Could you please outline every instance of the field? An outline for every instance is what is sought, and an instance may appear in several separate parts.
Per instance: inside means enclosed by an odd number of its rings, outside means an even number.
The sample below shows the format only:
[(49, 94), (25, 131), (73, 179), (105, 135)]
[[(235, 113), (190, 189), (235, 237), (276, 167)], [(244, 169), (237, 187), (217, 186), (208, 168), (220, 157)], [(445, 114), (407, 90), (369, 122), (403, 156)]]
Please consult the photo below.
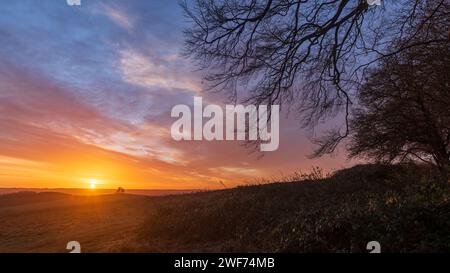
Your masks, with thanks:
[(307, 252), (368, 252), (365, 248), (368, 241), (379, 241), (383, 252), (450, 252), (450, 193), (448, 185), (434, 183), (433, 174), (425, 168), (414, 166), (397, 166), (363, 165), (340, 171), (329, 177), (316, 177), (302, 181), (249, 186), (226, 190), (159, 197), (124, 194), (116, 194), (93, 196), (83, 196), (46, 192), (42, 193), (24, 192), (0, 196), (0, 252), (68, 252), (65, 245), (70, 241), (79, 241), (83, 252)]

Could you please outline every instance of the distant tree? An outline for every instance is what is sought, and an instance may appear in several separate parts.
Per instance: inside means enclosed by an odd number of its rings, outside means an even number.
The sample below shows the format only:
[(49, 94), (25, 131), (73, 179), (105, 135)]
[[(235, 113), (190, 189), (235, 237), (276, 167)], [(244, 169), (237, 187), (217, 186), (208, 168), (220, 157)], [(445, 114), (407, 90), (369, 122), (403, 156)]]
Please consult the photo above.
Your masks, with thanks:
[(122, 187), (118, 187), (117, 191), (116, 189), (116, 194), (121, 194), (125, 193), (125, 191)]
[[(344, 124), (329, 131), (324, 138), (316, 139), (320, 147), (314, 155), (318, 156), (333, 152), (340, 141), (349, 135), (348, 120), (355, 93), (359, 88), (366, 70), (388, 56), (398, 54), (407, 49), (425, 44), (437, 44), (449, 41), (447, 36), (437, 39), (431, 36), (418, 42), (413, 38), (419, 35), (424, 38), (429, 30), (428, 23), (436, 18), (449, 17), (450, 0), (383, 0), (383, 6), (369, 6), (367, 0), (300, 0), (194, 0), (183, 3), (188, 18), (192, 21), (192, 26), (186, 30), (186, 54), (197, 60), (200, 67), (208, 71), (206, 79), (214, 90), (223, 90), (230, 93), (232, 99), (247, 101), (257, 104), (286, 104), (298, 112), (303, 121), (303, 126), (313, 128), (320, 122), (344, 112)], [(387, 46), (398, 40), (396, 51), (387, 52)], [(446, 28), (442, 32), (449, 33), (450, 29)]]
[[(367, 81), (362, 87), (358, 95), (359, 101), (359, 108), (355, 110), (349, 126), (353, 132), (348, 148), (352, 156), (365, 156), (382, 161), (401, 161), (411, 159), (423, 161), (437, 166), (445, 181), (448, 181), (450, 169), (450, 39), (447, 43), (422, 45), (385, 58), (379, 67), (367, 74)], [(448, 35), (438, 24), (434, 24), (428, 33), (435, 36), (444, 36)], [(450, 21), (450, 16), (446, 19)]]

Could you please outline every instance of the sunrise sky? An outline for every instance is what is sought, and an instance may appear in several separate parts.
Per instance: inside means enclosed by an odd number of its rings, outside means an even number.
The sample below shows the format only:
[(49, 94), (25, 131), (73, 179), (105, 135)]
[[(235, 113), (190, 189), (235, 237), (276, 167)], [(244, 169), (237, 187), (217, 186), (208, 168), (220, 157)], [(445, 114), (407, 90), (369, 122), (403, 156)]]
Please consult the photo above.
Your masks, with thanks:
[(282, 115), (279, 150), (263, 154), (253, 153), (238, 142), (177, 142), (171, 139), (170, 128), (175, 119), (170, 117), (171, 108), (178, 103), (192, 104), (194, 96), (202, 96), (205, 101), (221, 104), (229, 102), (221, 96), (203, 92), (201, 72), (196, 72), (192, 62), (180, 56), (183, 45), (183, 30), (187, 23), (176, 0), (146, 1), (138, 0), (116, 1), (83, 0), (80, 7), (68, 6), (65, 0), (23, 0), (19, 1), (1, 1), (0, 10), (0, 188), (8, 187), (89, 188), (92, 181), (96, 181), (96, 188), (114, 188), (118, 187), (148, 189), (210, 189), (223, 188), (220, 180), (230, 187), (262, 177), (278, 176), (299, 169), (307, 170), (312, 166), (319, 166), (329, 170), (351, 165), (340, 152), (337, 156), (311, 160), (306, 157), (314, 149), (307, 137), (310, 133), (301, 129), (295, 117)]

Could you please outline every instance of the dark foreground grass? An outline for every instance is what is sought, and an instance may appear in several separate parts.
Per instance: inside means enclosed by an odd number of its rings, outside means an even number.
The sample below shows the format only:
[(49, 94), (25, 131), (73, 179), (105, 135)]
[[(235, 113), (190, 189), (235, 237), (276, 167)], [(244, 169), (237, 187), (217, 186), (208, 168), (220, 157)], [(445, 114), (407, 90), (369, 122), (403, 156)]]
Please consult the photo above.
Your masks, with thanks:
[(90, 196), (79, 196), (55, 193), (39, 193), (25, 192), (0, 196), (0, 252), (67, 252), (66, 243), (74, 240), (81, 243), (83, 252), (263, 252), (368, 252), (365, 248), (368, 241), (379, 241), (383, 252), (450, 252), (450, 193), (448, 185), (439, 185), (428, 169), (415, 166), (392, 166), (366, 165), (340, 171), (329, 178), (316, 170), (312, 175), (299, 174), (286, 178), (290, 182), (300, 178), (306, 181), (250, 186), (227, 190), (172, 196), (154, 197), (125, 194)]
[(150, 202), (145, 221), (137, 230), (137, 236), (123, 246), (121, 251), (180, 252), (366, 252), (366, 244), (370, 241), (380, 241), (383, 252), (450, 252), (450, 195), (448, 185), (436, 184), (432, 172), (424, 168), (416, 166), (404, 166), (363, 165), (340, 171), (328, 178), (287, 183), (279, 183), (241, 187), (230, 190), (154, 198)]

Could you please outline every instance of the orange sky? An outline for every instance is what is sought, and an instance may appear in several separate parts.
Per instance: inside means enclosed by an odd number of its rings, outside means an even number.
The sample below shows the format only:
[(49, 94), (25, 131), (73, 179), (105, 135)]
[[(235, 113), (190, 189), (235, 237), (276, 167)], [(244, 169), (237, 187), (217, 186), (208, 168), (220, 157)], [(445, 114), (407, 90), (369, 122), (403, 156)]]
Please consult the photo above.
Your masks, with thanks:
[(313, 148), (306, 131), (301, 129), (297, 120), (282, 115), (280, 134), (280, 148), (276, 151), (263, 154), (253, 153), (239, 142), (222, 141), (218, 142), (176, 142), (170, 138), (170, 127), (174, 120), (170, 116), (171, 107), (180, 103), (191, 104), (194, 96), (203, 96), (205, 103), (224, 104), (228, 102), (223, 95), (204, 92), (201, 77), (191, 62), (180, 56), (183, 40), (182, 30), (186, 25), (176, 1), (88, 1), (79, 7), (66, 6), (64, 2), (40, 1), (31, 5), (23, 1), (15, 1), (1, 8), (5, 10), (0, 18), (0, 35), (2, 42), (0, 49), (0, 187), (65, 188), (88, 188), (90, 179), (98, 181), (97, 188), (177, 189), (210, 189), (223, 188), (222, 182), (231, 187), (263, 177), (279, 176), (300, 169), (307, 170), (313, 166), (319, 166), (329, 170), (350, 166), (342, 152), (335, 158), (329, 157), (313, 160), (307, 159)]

